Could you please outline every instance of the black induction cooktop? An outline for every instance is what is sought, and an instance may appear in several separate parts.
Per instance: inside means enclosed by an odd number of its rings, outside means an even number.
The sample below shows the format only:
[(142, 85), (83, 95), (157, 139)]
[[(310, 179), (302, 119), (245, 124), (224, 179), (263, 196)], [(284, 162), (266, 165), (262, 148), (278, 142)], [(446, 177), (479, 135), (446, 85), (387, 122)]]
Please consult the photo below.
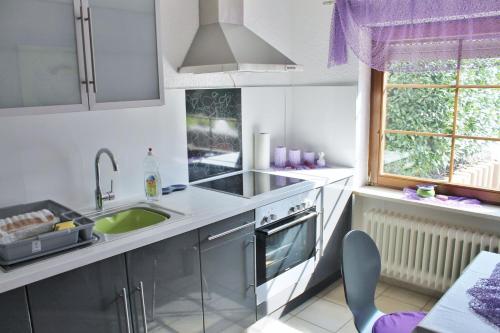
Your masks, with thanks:
[(252, 171), (242, 173), (204, 182), (196, 184), (195, 186), (207, 189), (249, 198), (261, 194), (265, 193), (298, 183), (303, 182), (304, 180), (296, 178), (275, 175)]

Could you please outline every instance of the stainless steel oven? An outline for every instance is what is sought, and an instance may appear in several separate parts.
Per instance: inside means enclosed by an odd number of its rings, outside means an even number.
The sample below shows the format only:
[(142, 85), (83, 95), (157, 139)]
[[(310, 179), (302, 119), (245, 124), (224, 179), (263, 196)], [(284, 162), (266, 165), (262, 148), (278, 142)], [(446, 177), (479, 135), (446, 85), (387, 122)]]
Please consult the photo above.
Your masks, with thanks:
[(321, 219), (321, 203), (319, 190), (312, 190), (256, 209), (256, 244), (257, 302), (259, 317), (268, 314), (281, 307), (305, 291), (315, 268), (320, 247)]
[(316, 240), (317, 218), (318, 214), (315, 206), (300, 212), (256, 230), (257, 248), (257, 286), (261, 285), (273, 279), (279, 275), (307, 261), (315, 256), (316, 250)]

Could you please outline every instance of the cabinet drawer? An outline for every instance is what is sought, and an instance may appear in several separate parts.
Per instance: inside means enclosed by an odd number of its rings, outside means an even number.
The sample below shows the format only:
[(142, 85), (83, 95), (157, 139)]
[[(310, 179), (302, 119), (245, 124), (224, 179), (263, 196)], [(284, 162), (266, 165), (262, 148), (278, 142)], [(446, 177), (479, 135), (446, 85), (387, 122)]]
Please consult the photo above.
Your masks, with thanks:
[[(256, 211), (252, 210), (229, 218), (205, 227), (200, 229), (200, 240), (202, 243), (210, 240), (216, 241), (223, 236), (224, 233), (228, 232), (251, 223), (255, 221), (255, 212)], [(241, 230), (249, 231), (254, 229), (254, 225), (249, 225), (248, 227)]]
[(255, 252), (254, 211), (249, 211), (206, 227), (200, 230), (201, 239), (200, 250), (203, 296), (205, 333), (232, 332), (242, 332), (256, 320), (255, 275)]

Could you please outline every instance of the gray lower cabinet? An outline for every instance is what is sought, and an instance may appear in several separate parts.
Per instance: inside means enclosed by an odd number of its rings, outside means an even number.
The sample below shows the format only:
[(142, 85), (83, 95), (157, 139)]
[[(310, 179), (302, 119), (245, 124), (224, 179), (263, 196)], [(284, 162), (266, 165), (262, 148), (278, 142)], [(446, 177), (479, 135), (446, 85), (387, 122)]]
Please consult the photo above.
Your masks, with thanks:
[(255, 270), (255, 246), (254, 225), (255, 215), (253, 210), (200, 229), (200, 250), (203, 293), (204, 319), (205, 332), (212, 333), (225, 331), (230, 332), (241, 332), (256, 321)]
[(6, 292), (0, 294), (0, 332), (11, 333), (31, 333), (31, 328), (29, 312), (25, 288), (23, 287)]
[(124, 256), (116, 256), (111, 258), (58, 275), (32, 284), (27, 287), (33, 327), (34, 332), (39, 333), (127, 333), (128, 314), (127, 291), (127, 280)]
[[(194, 231), (189, 232), (83, 267), (28, 285), (26, 289), (31, 313), (33, 332), (40, 333), (160, 333), (181, 332), (185, 333), (233, 331), (241, 332), (256, 321), (254, 211), (250, 211)], [(0, 318), (15, 309), (16, 329), (10, 331), (11, 318), (0, 321), (0, 332), (31, 332), (25, 289), (21, 288), (0, 296)], [(2, 310), (11, 302), (15, 303), (13, 307)], [(21, 329), (20, 321), (27, 329)]]
[(131, 310), (134, 332), (145, 332), (154, 333), (179, 332), (188, 333), (203, 332), (203, 314), (201, 290), (198, 231), (195, 230), (130, 252), (126, 254), (131, 304)]

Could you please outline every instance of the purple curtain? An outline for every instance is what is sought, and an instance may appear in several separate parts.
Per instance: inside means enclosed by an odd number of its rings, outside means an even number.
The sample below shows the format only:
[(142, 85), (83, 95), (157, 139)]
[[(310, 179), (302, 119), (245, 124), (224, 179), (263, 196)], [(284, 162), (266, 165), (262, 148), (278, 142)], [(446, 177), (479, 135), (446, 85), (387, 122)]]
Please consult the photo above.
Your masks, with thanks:
[(361, 61), (373, 68), (382, 71), (421, 71), (434, 70), (457, 65), (457, 60), (463, 58), (483, 58), (500, 57), (500, 0), (337, 0), (334, 9), (330, 44), (329, 67), (347, 63), (347, 46), (351, 49)]

